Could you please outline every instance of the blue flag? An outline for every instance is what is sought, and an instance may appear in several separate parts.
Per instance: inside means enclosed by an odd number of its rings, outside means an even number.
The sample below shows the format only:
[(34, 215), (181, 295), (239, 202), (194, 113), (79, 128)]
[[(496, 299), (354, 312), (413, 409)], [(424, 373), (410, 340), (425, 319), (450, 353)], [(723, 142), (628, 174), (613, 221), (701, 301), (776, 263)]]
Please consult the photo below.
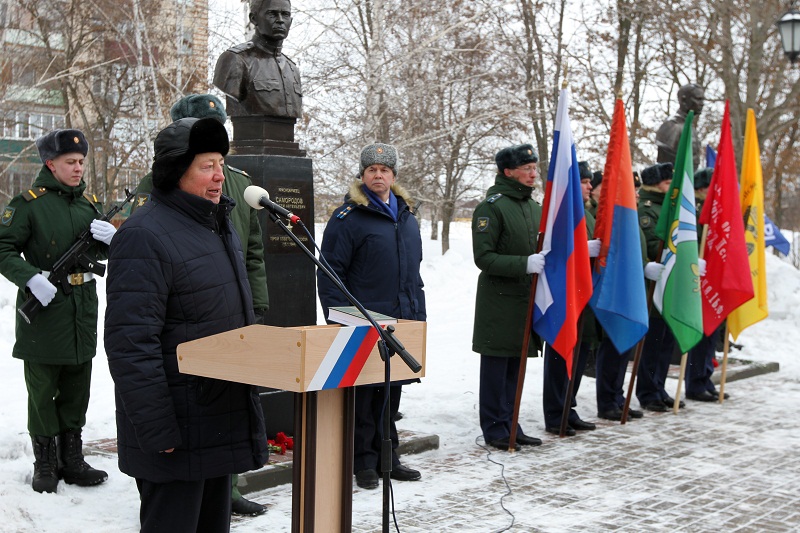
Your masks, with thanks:
[(765, 246), (772, 246), (785, 256), (789, 255), (791, 249), (791, 245), (787, 239), (782, 234), (780, 230), (765, 214), (764, 217), (765, 226), (764, 224)]

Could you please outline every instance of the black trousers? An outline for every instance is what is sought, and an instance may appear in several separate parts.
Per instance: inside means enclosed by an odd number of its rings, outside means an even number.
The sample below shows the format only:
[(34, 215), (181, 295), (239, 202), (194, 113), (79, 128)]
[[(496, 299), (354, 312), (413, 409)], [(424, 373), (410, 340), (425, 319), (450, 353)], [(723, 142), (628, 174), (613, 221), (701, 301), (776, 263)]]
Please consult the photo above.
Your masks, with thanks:
[[(560, 427), (569, 381), (565, 360), (549, 344), (545, 346), (543, 370), (543, 408), (546, 427)], [(573, 394), (570, 400), (570, 408), (568, 416), (568, 423), (581, 419), (574, 408), (577, 404), (576, 399), (590, 350), (589, 344), (582, 342), (579, 347), (576, 373), (573, 377)]]
[[(491, 356), (482, 354), (480, 368), (479, 409), (479, 418), (484, 440), (488, 443), (492, 441), (509, 438), (517, 387), (520, 361), (518, 357), (503, 357)], [(525, 434), (518, 422), (517, 427), (517, 435)]]
[(665, 321), (654, 308), (649, 315), (649, 328), (645, 337), (636, 384), (636, 395), (639, 402), (642, 406), (664, 400), (670, 396), (665, 389), (665, 383), (669, 371), (670, 363), (676, 347), (676, 342), (672, 333)]
[[(374, 469), (381, 475), (380, 454), (383, 435), (383, 424), (384, 386), (357, 386), (355, 396), (354, 464), (353, 469), (355, 473), (367, 469)], [(397, 466), (400, 462), (396, 452), (399, 441), (394, 418), (399, 409), (402, 385), (391, 385), (389, 410), (390, 416), (390, 431), (392, 467)]]
[(607, 335), (601, 342), (597, 351), (596, 362), (596, 392), (598, 412), (612, 411), (618, 408), (623, 409), (625, 400), (624, 391), (624, 381), (628, 363), (635, 351), (635, 347), (621, 354), (617, 350)]
[(137, 478), (136, 482), (141, 501), (140, 510), (141, 533), (222, 533), (230, 531), (231, 498), (231, 475), (220, 477), (196, 481), (176, 481), (165, 483), (156, 483)]

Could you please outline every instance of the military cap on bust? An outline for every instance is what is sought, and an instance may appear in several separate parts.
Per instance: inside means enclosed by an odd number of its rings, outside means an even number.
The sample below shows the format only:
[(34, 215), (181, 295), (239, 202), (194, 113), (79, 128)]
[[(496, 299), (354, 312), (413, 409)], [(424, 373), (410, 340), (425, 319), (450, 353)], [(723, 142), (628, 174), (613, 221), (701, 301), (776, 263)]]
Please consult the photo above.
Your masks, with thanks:
[(596, 188), (602, 183), (603, 175), (601, 171), (595, 171), (592, 176), (592, 179), (591, 184), (593, 188)]
[(695, 172), (694, 177), (694, 189), (701, 189), (709, 187), (710, 185), (713, 174), (713, 168), (702, 168)]
[(217, 152), (224, 156), (229, 152), (229, 141), (227, 132), (221, 122), (214, 118), (185, 118), (174, 122), (159, 132), (154, 142), (154, 158), (152, 166), (153, 186), (162, 190), (172, 190), (191, 164), (197, 154), (212, 152)]
[(673, 163), (658, 163), (658, 164), (645, 168), (641, 174), (642, 183), (645, 185), (657, 185), (663, 181), (671, 180), (673, 176)]
[(80, 130), (74, 129), (55, 129), (47, 134), (36, 139), (35, 143), (39, 152), (41, 160), (44, 164), (47, 160), (52, 160), (60, 155), (68, 153), (79, 153), (86, 157), (88, 150), (88, 143), (84, 135)]
[(183, 97), (174, 104), (170, 110), (170, 114), (173, 121), (179, 120), (183, 118), (215, 118), (224, 124), (226, 121), (226, 112), (222, 103), (216, 96), (209, 94), (191, 94)]
[(502, 149), (496, 154), (495, 159), (498, 170), (501, 174), (506, 169), (514, 169), (529, 163), (534, 163), (538, 162), (538, 157), (531, 144), (522, 144), (508, 147)]
[(397, 151), (395, 147), (391, 145), (380, 143), (374, 143), (363, 147), (360, 157), (360, 175), (363, 175), (364, 170), (371, 165), (379, 164), (390, 168), (396, 176), (397, 172)]

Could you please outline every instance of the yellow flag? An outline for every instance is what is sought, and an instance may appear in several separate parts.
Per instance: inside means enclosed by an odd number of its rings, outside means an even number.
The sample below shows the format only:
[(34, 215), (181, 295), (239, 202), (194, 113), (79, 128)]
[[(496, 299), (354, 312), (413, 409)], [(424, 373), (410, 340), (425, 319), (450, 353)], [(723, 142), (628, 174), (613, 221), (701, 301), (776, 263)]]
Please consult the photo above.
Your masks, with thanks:
[(768, 314), (765, 256), (764, 213), (763, 178), (754, 110), (748, 109), (747, 115), (740, 185), (740, 196), (745, 226), (745, 238), (755, 296), (732, 312), (728, 317), (729, 330), (735, 340), (745, 328), (766, 318)]

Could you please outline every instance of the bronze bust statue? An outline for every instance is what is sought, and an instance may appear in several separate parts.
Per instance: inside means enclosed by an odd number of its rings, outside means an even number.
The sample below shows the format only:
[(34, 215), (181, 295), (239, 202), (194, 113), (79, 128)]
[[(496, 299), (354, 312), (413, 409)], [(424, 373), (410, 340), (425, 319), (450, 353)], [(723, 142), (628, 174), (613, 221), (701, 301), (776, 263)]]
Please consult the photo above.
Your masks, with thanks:
[(228, 96), (227, 111), (230, 116), (259, 115), (278, 117), (299, 118), (302, 114), (302, 92), (299, 68), (281, 52), (282, 44), (290, 29), (292, 20), (290, 0), (251, 0), (249, 18), (256, 30), (251, 40), (233, 47), (221, 54), (216, 64), (213, 84)]
[[(687, 84), (679, 88), (678, 93), (679, 109), (677, 113), (664, 121), (656, 133), (656, 144), (658, 149), (657, 162), (662, 163), (675, 163), (679, 141), (689, 110), (694, 111), (696, 117), (701, 114), (704, 104), (704, 88), (694, 84)], [(694, 169), (698, 169), (701, 155), (701, 145), (693, 125), (693, 134), (692, 141)]]

